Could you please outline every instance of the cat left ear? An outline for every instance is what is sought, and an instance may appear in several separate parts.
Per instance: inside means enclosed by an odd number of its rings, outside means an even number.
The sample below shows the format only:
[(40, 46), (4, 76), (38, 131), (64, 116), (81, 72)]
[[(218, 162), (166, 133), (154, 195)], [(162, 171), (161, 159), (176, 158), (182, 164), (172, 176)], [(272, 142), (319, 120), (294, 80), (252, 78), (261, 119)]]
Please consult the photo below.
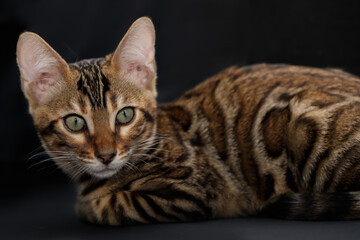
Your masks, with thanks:
[(20, 35), (17, 45), (17, 60), (21, 75), (22, 89), (30, 104), (30, 106), (36, 107), (50, 100), (54, 93), (61, 90), (63, 85), (63, 82), (69, 72), (69, 66), (64, 59), (39, 36), (36, 33), (26, 32)]
[(130, 76), (131, 81), (142, 88), (151, 91), (155, 97), (157, 94), (155, 85), (156, 83), (156, 74), (155, 51), (155, 29), (151, 20), (147, 17), (142, 17), (135, 21), (132, 25), (119, 44), (112, 57), (111, 62), (113, 66), (123, 73)]

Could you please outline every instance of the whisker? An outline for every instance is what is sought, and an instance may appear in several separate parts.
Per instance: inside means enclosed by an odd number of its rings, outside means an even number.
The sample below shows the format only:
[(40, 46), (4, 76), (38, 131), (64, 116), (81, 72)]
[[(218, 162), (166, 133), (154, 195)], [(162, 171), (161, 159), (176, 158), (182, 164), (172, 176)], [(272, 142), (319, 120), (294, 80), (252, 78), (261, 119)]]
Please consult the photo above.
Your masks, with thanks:
[(70, 177), (72, 181), (75, 181), (77, 177), (78, 177), (82, 174), (86, 172), (86, 168), (81, 166), (79, 166), (79, 168), (77, 172), (76, 172), (72, 175)]
[(35, 154), (28, 158), (28, 161), (36, 157), (43, 155), (49, 155), (49, 153), (56, 154), (64, 156), (74, 156), (74, 154), (69, 152), (59, 151), (44, 151), (40, 152), (36, 154)]
[(39, 162), (33, 164), (27, 169), (30, 169), (38, 165), (48, 162), (53, 162), (53, 160), (67, 159), (67, 157), (63, 157), (51, 158), (52, 157), (42, 160)]
[(140, 172), (138, 168), (130, 162), (126, 161), (128, 162), (125, 162), (125, 166), (129, 168), (128, 169), (132, 170), (134, 173), (139, 172)]
[(48, 171), (48, 169), (51, 168), (57, 169), (58, 167), (54, 164), (52, 164), (48, 166), (45, 166), (37, 170), (37, 172), (44, 172), (46, 168)]
[(41, 146), (40, 146), (36, 148), (27, 154), (28, 156), (33, 154), (38, 151), (43, 147)]

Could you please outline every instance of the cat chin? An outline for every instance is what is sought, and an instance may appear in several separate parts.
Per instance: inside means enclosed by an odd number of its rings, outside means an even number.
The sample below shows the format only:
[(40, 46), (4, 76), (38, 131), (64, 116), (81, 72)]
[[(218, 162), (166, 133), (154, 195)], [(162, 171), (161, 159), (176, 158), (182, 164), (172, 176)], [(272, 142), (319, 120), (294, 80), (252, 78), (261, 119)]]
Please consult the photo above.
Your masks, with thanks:
[(90, 174), (95, 177), (98, 178), (102, 179), (106, 178), (110, 178), (111, 177), (117, 173), (117, 169), (110, 169), (106, 168), (108, 169), (104, 169), (100, 171), (91, 171), (91, 173)]

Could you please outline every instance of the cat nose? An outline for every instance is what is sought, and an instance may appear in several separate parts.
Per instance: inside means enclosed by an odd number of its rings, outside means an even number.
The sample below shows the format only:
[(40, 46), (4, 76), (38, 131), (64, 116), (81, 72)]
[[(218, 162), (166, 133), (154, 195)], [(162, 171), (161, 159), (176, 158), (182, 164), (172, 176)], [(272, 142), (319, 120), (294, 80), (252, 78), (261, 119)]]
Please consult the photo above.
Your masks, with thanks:
[(103, 164), (107, 165), (112, 162), (112, 161), (116, 155), (116, 152), (112, 152), (112, 153), (101, 154), (97, 154), (96, 156)]

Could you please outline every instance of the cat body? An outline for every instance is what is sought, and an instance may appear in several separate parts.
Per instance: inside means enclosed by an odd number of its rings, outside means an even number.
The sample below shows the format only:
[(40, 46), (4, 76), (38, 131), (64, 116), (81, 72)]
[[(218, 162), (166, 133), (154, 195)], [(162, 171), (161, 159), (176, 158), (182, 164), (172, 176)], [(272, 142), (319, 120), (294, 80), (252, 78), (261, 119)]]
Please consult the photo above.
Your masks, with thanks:
[(78, 187), (77, 213), (82, 218), (95, 223), (117, 225), (140, 223), (185, 221), (257, 215), (309, 220), (338, 219), (356, 219), (360, 218), (359, 165), (360, 79), (343, 71), (332, 69), (322, 69), (275, 64), (260, 64), (240, 68), (231, 67), (210, 78), (171, 103), (158, 105), (155, 100), (157, 93), (155, 88), (156, 68), (154, 57), (154, 30), (149, 18), (141, 18), (135, 22), (123, 39), (114, 53), (100, 59), (94, 59), (68, 64), (36, 34), (25, 33), (19, 38), (17, 52), (23, 90), (29, 102), (30, 110), (44, 147), (60, 167), (73, 178)]

